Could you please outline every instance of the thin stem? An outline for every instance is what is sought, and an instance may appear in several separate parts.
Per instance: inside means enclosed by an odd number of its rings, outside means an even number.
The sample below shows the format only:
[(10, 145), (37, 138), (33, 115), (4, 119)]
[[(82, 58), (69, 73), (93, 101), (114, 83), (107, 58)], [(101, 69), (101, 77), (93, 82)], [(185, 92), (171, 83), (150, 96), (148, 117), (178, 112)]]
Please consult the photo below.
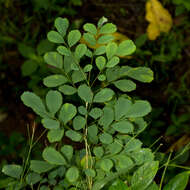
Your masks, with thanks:
[(70, 52), (75, 64), (79, 67), (79, 69), (84, 77), (88, 85), (89, 85), (89, 83), (86, 77), (86, 75), (83, 70), (80, 66), (80, 65), (76, 59), (74, 55), (69, 46), (65, 43), (65, 45), (70, 51)]
[(158, 141), (160, 141), (161, 138), (162, 140), (163, 136), (160, 136), (157, 140), (152, 143), (149, 148), (153, 147)]
[(174, 164), (169, 164), (168, 167), (175, 167), (187, 170), (190, 170), (190, 167), (183, 166)]
[(31, 152), (33, 146), (33, 142), (35, 131), (35, 127), (36, 129), (35, 122), (32, 127), (32, 134), (31, 138), (29, 142), (29, 149), (27, 157), (25, 163), (24, 161), (24, 165), (21, 177), (20, 184), (21, 185), (23, 181), (24, 176), (26, 169), (27, 166), (30, 158)]
[(166, 162), (164, 170), (162, 176), (160, 184), (159, 190), (161, 190), (163, 182), (167, 168), (169, 164), (172, 153), (173, 152), (170, 152), (167, 162)]

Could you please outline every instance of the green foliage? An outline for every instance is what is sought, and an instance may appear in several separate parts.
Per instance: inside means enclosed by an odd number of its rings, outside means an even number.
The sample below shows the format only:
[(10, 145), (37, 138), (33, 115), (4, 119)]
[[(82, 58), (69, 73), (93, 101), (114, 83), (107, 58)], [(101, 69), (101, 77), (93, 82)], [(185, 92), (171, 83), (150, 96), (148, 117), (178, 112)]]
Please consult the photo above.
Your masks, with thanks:
[[(43, 151), (42, 156), (45, 161), (39, 160), (31, 160), (29, 172), (25, 179), (27, 184), (31, 186), (35, 184), (40, 184), (42, 189), (46, 189), (46, 184), (59, 190), (60, 184), (63, 189), (84, 189), (99, 190), (106, 187), (123, 176), (128, 177), (130, 182), (126, 185), (121, 182), (111, 185), (110, 190), (116, 187), (136, 190), (143, 188), (145, 190), (153, 181), (158, 169), (158, 162), (154, 160), (154, 155), (149, 148), (141, 148), (142, 144), (135, 136), (146, 128), (147, 124), (143, 118), (151, 112), (151, 107), (148, 101), (144, 100), (136, 100), (128, 94), (121, 94), (124, 92), (129, 92), (136, 89), (135, 80), (146, 83), (153, 81), (153, 73), (149, 68), (143, 67), (139, 67), (119, 66), (120, 60), (123, 56), (127, 56), (132, 54), (136, 48), (134, 44), (131, 40), (126, 40), (117, 45), (113, 41), (112, 33), (116, 32), (117, 28), (113, 23), (106, 23), (107, 19), (103, 17), (98, 23), (97, 27), (93, 24), (88, 23), (83, 26), (86, 33), (82, 34), (79, 30), (75, 30), (68, 31), (69, 23), (67, 19), (58, 18), (56, 19), (54, 24), (57, 31), (49, 31), (48, 38), (52, 43), (61, 44), (56, 51), (45, 52), (44, 59), (47, 64), (56, 68), (53, 75), (48, 76), (43, 79), (44, 85), (49, 88), (43, 100), (38, 96), (31, 92), (24, 92), (21, 97), (24, 104), (34, 110), (42, 119), (42, 124), (47, 130), (47, 137), (49, 144)], [(81, 36), (90, 44), (104, 44), (104, 48), (97, 50), (92, 49), (80, 42)], [(67, 145), (62, 141), (65, 136), (74, 142), (80, 143), (84, 148), (77, 150), (74, 145)], [(9, 172), (5, 172), (8, 167), (14, 167), (14, 165), (9, 166), (4, 166), (4, 173), (12, 177)], [(85, 62), (84, 59), (92, 59), (89, 65), (89, 61)], [(49, 180), (42, 174), (47, 173)], [(121, 91), (119, 94), (115, 90), (117, 88)]]
[(177, 5), (183, 5), (189, 12), (190, 10), (190, 2), (185, 0), (173, 0), (173, 3)]
[(190, 174), (188, 172), (185, 172), (181, 173), (177, 175), (169, 181), (169, 183), (165, 186), (164, 186), (163, 190), (171, 190), (169, 189), (176, 190), (185, 190), (185, 189), (187, 185), (189, 180), (189, 176)]

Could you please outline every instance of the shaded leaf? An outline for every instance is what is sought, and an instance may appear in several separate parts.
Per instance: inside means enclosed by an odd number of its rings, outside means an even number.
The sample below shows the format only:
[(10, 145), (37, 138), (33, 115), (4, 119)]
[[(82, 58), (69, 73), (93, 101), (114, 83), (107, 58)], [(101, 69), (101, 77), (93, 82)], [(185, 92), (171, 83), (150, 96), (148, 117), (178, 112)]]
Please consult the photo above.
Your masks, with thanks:
[(92, 92), (90, 87), (85, 84), (83, 84), (79, 86), (78, 90), (78, 94), (80, 98), (86, 102), (91, 103), (93, 98), (93, 92)]
[(57, 68), (60, 68), (60, 70), (63, 66), (63, 59), (61, 55), (59, 53), (55, 52), (49, 52), (45, 54), (44, 57), (44, 61), (48, 64)]
[(117, 54), (119, 56), (126, 56), (130, 55), (136, 51), (136, 47), (132, 40), (127, 40), (123, 41), (120, 43), (118, 47), (116, 55)]
[(151, 108), (150, 103), (147, 101), (140, 100), (136, 100), (134, 104), (133, 104), (125, 115), (127, 117), (134, 117), (132, 118), (138, 117), (142, 117), (148, 114), (149, 112), (150, 114)]
[(112, 160), (108, 159), (105, 159), (101, 161), (100, 166), (104, 171), (109, 172), (110, 170), (113, 166), (113, 164)]
[(58, 165), (66, 165), (66, 160), (64, 158), (58, 151), (51, 147), (46, 147), (43, 151), (42, 156), (44, 159), (45, 160), (51, 164)]
[(106, 44), (113, 41), (114, 40), (114, 36), (110, 35), (104, 35), (100, 37), (99, 37), (97, 41), (98, 44)]
[(70, 161), (72, 159), (73, 155), (73, 147), (70, 145), (65, 145), (61, 147), (61, 151), (63, 154), (67, 159), (68, 160)]
[(64, 122), (65, 125), (68, 121), (69, 121), (76, 115), (77, 111), (76, 107), (72, 104), (68, 103), (65, 103), (61, 108), (59, 116), (59, 119)]
[(68, 19), (59, 17), (57, 18), (56, 19), (54, 23), (55, 26), (58, 32), (64, 37), (66, 34), (66, 32), (69, 26), (69, 22)]
[(47, 137), (50, 143), (62, 141), (61, 140), (64, 134), (64, 129), (53, 129), (49, 131), (48, 132)]
[(48, 162), (37, 160), (31, 160), (30, 165), (30, 169), (35, 172), (40, 174), (48, 171), (55, 167), (56, 166), (48, 163)]
[(94, 155), (98, 158), (100, 158), (104, 155), (104, 151), (103, 147), (94, 147), (93, 150)]
[(81, 38), (81, 34), (79, 30), (73, 30), (69, 32), (68, 37), (68, 43), (69, 47), (71, 47), (77, 43), (80, 39)]
[(91, 143), (96, 144), (97, 144), (98, 140), (98, 135), (97, 137), (98, 131), (98, 127), (96, 125), (92, 125), (87, 128), (88, 130), (87, 129), (88, 133), (88, 138)]
[(109, 68), (116, 66), (120, 61), (119, 57), (115, 56), (113, 57), (107, 62), (106, 67)]
[(124, 79), (121, 80), (119, 80), (112, 83), (119, 89), (124, 92), (130, 92), (136, 89), (136, 85), (133, 81)]
[(108, 60), (112, 58), (116, 53), (118, 47), (116, 43), (114, 42), (109, 43), (106, 47), (106, 55), (108, 59)]
[(73, 130), (67, 130), (65, 134), (65, 135), (71, 139), (73, 141), (77, 142), (82, 140), (82, 135), (80, 133)]
[(120, 121), (113, 124), (112, 127), (117, 131), (121, 133), (132, 133), (134, 128), (131, 122), (124, 120), (122, 121)]
[(135, 67), (137, 68), (133, 68), (129, 69), (127, 73), (125, 74), (129, 77), (132, 78), (141, 82), (151, 82), (153, 79), (153, 72), (150, 68), (144, 67)]
[(114, 112), (112, 108), (107, 106), (103, 108), (103, 114), (99, 120), (99, 125), (102, 125), (104, 128), (104, 130), (108, 129), (109, 125), (111, 124), (114, 119)]
[(49, 114), (48, 114), (42, 101), (38, 96), (31, 92), (25, 92), (21, 95), (21, 99), (25, 105), (33, 109), (36, 113), (42, 117), (47, 118), (45, 117), (49, 117)]
[(77, 71), (77, 70), (73, 72), (72, 75), (72, 80), (75, 84), (76, 83), (80, 82), (86, 79), (86, 75), (84, 75), (81, 71)]
[(56, 87), (63, 84), (68, 82), (67, 78), (62, 75), (56, 74), (52, 75), (51, 75), (43, 79), (43, 84), (48, 87)]
[(64, 85), (59, 87), (59, 92), (60, 90), (63, 94), (68, 95), (72, 95), (76, 93), (77, 91), (77, 89), (69, 85)]
[(107, 34), (116, 32), (117, 28), (116, 25), (115, 25), (111, 23), (106, 23), (106, 24), (102, 26), (99, 32), (99, 34)]
[(4, 165), (2, 169), (2, 173), (4, 173), (4, 174), (14, 178), (19, 179), (21, 175), (23, 170), (21, 166), (19, 165), (14, 164), (10, 165)]
[(104, 113), (103, 112), (100, 108), (93, 108), (89, 113), (89, 115), (95, 119), (100, 118), (98, 117), (102, 117), (100, 116)]
[(70, 56), (71, 54), (70, 50), (69, 50), (64, 46), (58, 46), (57, 51), (62, 55), (66, 56)]
[(105, 89), (102, 89), (96, 94), (94, 98), (94, 102), (96, 102), (101, 103), (102, 101), (102, 103), (108, 101), (110, 101), (114, 95), (114, 91), (108, 88), (103, 88)]
[(61, 93), (55, 90), (49, 90), (47, 94), (46, 95), (46, 103), (47, 107), (51, 113), (55, 114), (59, 109), (61, 107), (62, 103), (63, 99), (62, 101), (62, 97)]
[(111, 135), (107, 133), (102, 133), (99, 137), (100, 141), (104, 144), (109, 144), (113, 142), (113, 140), (112, 135)]
[(120, 119), (124, 116), (126, 115), (126, 114), (130, 109), (132, 105), (132, 102), (129, 100), (125, 98), (121, 97), (116, 101), (114, 108), (115, 108), (115, 120), (119, 120)]
[(50, 31), (49, 33), (48, 31), (47, 37), (50, 42), (57, 43), (64, 43), (64, 39), (63, 38), (58, 32), (54, 31)]
[(32, 172), (34, 173), (29, 173), (26, 177), (26, 182), (27, 184), (32, 186), (33, 185), (40, 181), (42, 178), (38, 173), (36, 173)]
[(94, 36), (95, 35), (93, 35), (90, 33), (84, 33), (83, 36), (84, 40), (87, 42), (87, 46), (89, 43), (89, 47), (95, 46), (96, 44), (96, 40)]
[(91, 64), (87, 64), (83, 69), (84, 72), (90, 72), (92, 69), (93, 68)]
[(74, 167), (71, 167), (67, 170), (66, 175), (67, 180), (72, 183), (76, 181), (77, 181), (77, 180), (79, 177), (79, 172), (78, 168), (77, 168), (73, 166)]
[(96, 65), (100, 71), (104, 69), (106, 63), (106, 59), (102, 56), (98, 56), (95, 61), (96, 63)]
[(45, 128), (50, 129), (59, 129), (60, 125), (59, 121), (47, 118), (44, 119), (43, 118), (41, 122)]
[(143, 165), (135, 171), (132, 177), (131, 182), (131, 189), (134, 190), (144, 190), (150, 185), (154, 178), (158, 170), (159, 163), (157, 162), (159, 161), (151, 161), (153, 162), (148, 162)]
[(85, 54), (87, 50), (87, 48), (85, 44), (81, 44), (77, 45), (77, 46), (75, 50), (75, 55), (78, 59), (82, 58)]
[(189, 173), (187, 172), (184, 172), (180, 173), (174, 177), (169, 181), (169, 183), (164, 186), (163, 190), (185, 190), (186, 187), (189, 181)]
[(86, 124), (86, 121), (84, 117), (80, 116), (76, 116), (73, 120), (73, 127), (75, 130), (79, 130), (84, 128)]
[(90, 33), (94, 35), (96, 35), (97, 31), (96, 26), (95, 25), (90, 23), (86, 23), (83, 27), (85, 31)]

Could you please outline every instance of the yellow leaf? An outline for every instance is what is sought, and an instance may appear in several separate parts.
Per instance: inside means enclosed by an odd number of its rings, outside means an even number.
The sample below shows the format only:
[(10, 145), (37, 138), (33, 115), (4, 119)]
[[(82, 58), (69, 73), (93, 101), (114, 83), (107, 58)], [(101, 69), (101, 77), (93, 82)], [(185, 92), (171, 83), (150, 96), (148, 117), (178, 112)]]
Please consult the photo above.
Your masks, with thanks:
[(172, 26), (172, 18), (170, 14), (167, 9), (164, 8), (161, 3), (157, 0), (148, 0), (146, 4), (146, 20), (150, 23), (147, 29), (148, 37), (150, 40), (154, 40), (159, 36), (161, 32), (165, 32), (165, 33), (169, 32)]

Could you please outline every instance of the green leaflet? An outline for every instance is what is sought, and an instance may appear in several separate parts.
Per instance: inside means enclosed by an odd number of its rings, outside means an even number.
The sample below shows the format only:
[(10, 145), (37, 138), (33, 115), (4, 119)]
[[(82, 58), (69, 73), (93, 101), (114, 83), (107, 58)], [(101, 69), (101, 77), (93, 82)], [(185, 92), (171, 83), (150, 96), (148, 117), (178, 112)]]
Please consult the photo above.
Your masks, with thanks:
[(50, 31), (47, 35), (47, 37), (50, 42), (57, 43), (64, 43), (64, 39), (63, 38), (58, 32), (54, 31)]
[(64, 37), (66, 34), (67, 30), (69, 26), (69, 22), (68, 19), (59, 17), (57, 19), (56, 17), (54, 24), (58, 32)]
[(65, 76), (57, 74), (53, 74), (55, 75), (51, 75), (43, 79), (43, 82), (45, 86), (50, 87), (55, 87), (59, 86), (68, 82), (67, 78)]
[(71, 47), (77, 43), (80, 39), (81, 38), (81, 34), (79, 30), (73, 30), (69, 32), (67, 40), (68, 42), (69, 47)]
[(2, 169), (2, 171), (4, 174), (14, 178), (19, 179), (21, 175), (23, 170), (21, 166), (19, 165), (11, 164), (13, 165), (4, 165)]
[(94, 97), (94, 101), (93, 99), (94, 102), (102, 103), (108, 101), (110, 101), (114, 95), (114, 91), (108, 88), (103, 88), (105, 89), (101, 89)]
[(78, 89), (78, 93), (79, 97), (85, 101), (86, 102), (87, 102), (91, 103), (93, 98), (93, 94), (90, 88), (91, 87), (89, 87), (85, 84), (81, 85), (80, 85)]
[(158, 161), (153, 161), (151, 162), (147, 162), (143, 165), (135, 172), (134, 173), (132, 177), (131, 184), (131, 189), (134, 190), (144, 190), (150, 185), (154, 178), (157, 172), (159, 164)]
[(56, 166), (48, 163), (48, 162), (37, 160), (31, 160), (30, 165), (30, 169), (35, 172), (40, 174), (48, 171), (55, 167)]
[(62, 104), (62, 97), (61, 93), (55, 90), (53, 91), (54, 90), (50, 90), (46, 95), (46, 104), (49, 110), (53, 115), (58, 111)]
[(45, 160), (49, 163), (55, 165), (66, 165), (66, 161), (63, 156), (62, 156), (60, 152), (59, 152), (53, 148), (51, 147), (46, 147), (43, 152), (42, 155), (44, 159)]
[(44, 61), (48, 64), (54, 67), (61, 69), (63, 66), (63, 59), (61, 55), (56, 52), (49, 52), (45, 54), (44, 57)]
[(77, 111), (76, 107), (73, 105), (69, 103), (65, 103), (61, 108), (59, 115), (59, 119), (65, 124), (69, 121), (76, 115)]
[(47, 112), (45, 107), (42, 101), (38, 96), (31, 92), (25, 92), (21, 95), (21, 99), (25, 105), (33, 109), (36, 113), (42, 117), (46, 118), (49, 117), (49, 113)]
[(163, 190), (185, 190), (185, 189), (187, 185), (189, 180), (189, 176), (190, 174), (187, 172), (183, 172), (177, 175), (169, 181), (169, 183), (164, 186)]
[(74, 167), (72, 167), (68, 169), (66, 173), (66, 177), (68, 181), (72, 183), (73, 182), (77, 181), (77, 180), (79, 176), (79, 172), (78, 168)]

